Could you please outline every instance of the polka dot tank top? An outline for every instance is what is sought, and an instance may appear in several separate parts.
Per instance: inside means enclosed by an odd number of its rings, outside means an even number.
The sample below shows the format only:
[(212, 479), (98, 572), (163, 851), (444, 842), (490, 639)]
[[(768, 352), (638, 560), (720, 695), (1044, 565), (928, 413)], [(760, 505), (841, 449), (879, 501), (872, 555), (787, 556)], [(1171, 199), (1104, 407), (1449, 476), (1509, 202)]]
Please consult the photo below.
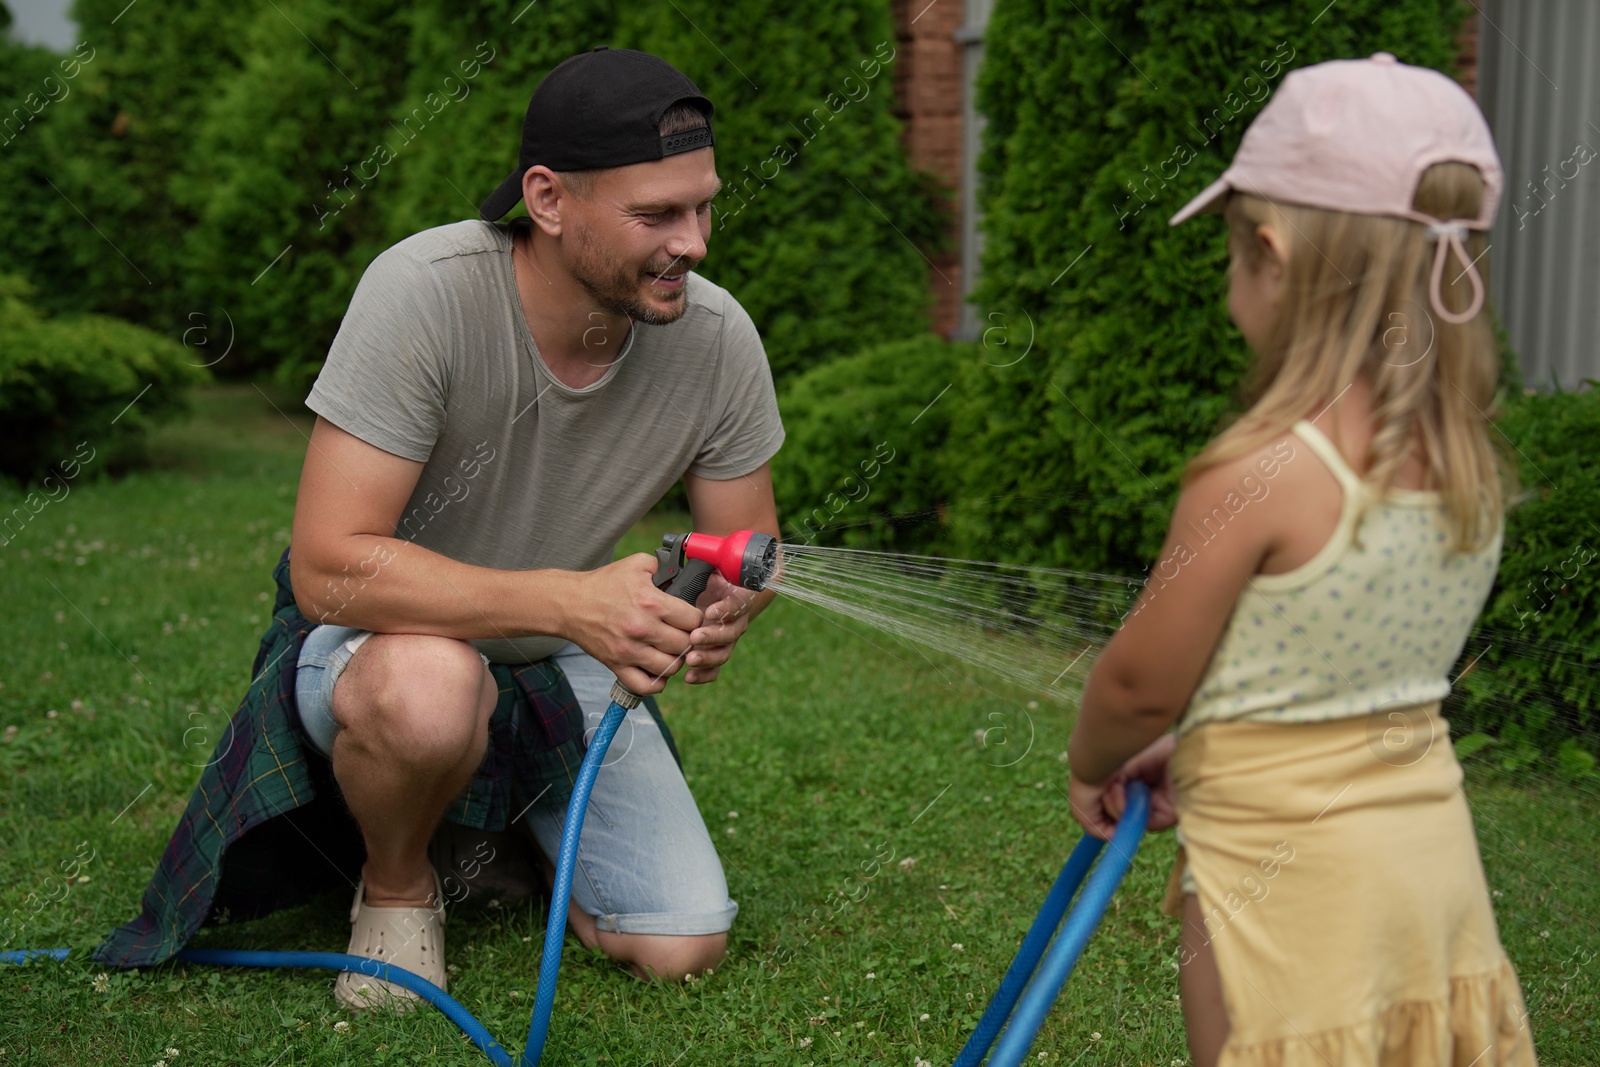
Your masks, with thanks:
[(1356, 475), (1326, 436), (1303, 420), (1293, 431), (1327, 466), (1343, 488), (1344, 498), (1338, 525), (1328, 543), (1305, 565), (1283, 574), (1254, 576), (1240, 597), (1222, 639), (1179, 727), (1180, 735), (1204, 723), (1231, 720), (1301, 723), (1356, 716), (1443, 699), (1450, 691), (1448, 676), (1488, 595), (1498, 568), (1503, 530), (1474, 553), (1452, 553), (1447, 516), (1438, 492), (1394, 488), (1370, 506), (1356, 531), (1361, 507), (1375, 492)]

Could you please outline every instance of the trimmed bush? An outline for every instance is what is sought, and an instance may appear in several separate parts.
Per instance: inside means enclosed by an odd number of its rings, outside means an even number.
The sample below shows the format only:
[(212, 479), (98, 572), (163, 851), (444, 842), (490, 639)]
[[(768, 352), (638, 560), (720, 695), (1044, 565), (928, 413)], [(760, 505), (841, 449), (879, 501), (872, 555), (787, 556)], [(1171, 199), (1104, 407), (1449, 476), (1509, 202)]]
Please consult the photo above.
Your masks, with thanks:
[(986, 33), (987, 53), (979, 78), (979, 107), (988, 117), (981, 162), (985, 244), (977, 302), (1015, 335), (1033, 330), (1034, 348), (1019, 363), (973, 368), (953, 436), (962, 443), (960, 502), (951, 522), (958, 552), (1089, 571), (1142, 572), (1157, 553), (1183, 465), (1220, 427), (1250, 356), (1225, 311), (1225, 236), (1221, 222), (1206, 217), (1169, 229), (1168, 217), (1223, 171), (1247, 125), (1287, 69), (1328, 59), (1390, 51), (1410, 63), (1452, 70), (1459, 5), (1447, 0), (1349, 0), (1312, 25), (1317, 8), (1280, 1), (999, 0)]
[(99, 472), (127, 465), (138, 458), (147, 426), (182, 410), (184, 388), (209, 378), (181, 345), (141, 327), (96, 314), (50, 319), (30, 305), (31, 287), (16, 275), (0, 275), (0, 421), (7, 429), (0, 441), (0, 474), (29, 484), (54, 475), (74, 478), (91, 462)]
[(977, 346), (925, 336), (877, 346), (817, 367), (795, 378), (781, 394), (780, 405), (789, 437), (772, 465), (781, 525), (785, 540), (898, 550), (927, 546), (940, 530), (940, 506), (949, 496), (952, 480), (947, 464), (954, 447), (949, 438), (950, 416), (957, 401), (953, 384), (963, 363), (973, 359)]
[(1582, 391), (1518, 397), (1498, 424), (1516, 450), (1524, 494), (1508, 518), (1504, 552), (1497, 583), (1483, 617), (1481, 633), (1466, 657), (1482, 656), (1460, 680), (1452, 718), (1454, 730), (1498, 736), (1498, 743), (1488, 756), (1508, 769), (1521, 769), (1543, 756), (1555, 756), (1560, 767), (1572, 774), (1594, 769), (1594, 760), (1584, 750), (1600, 744), (1600, 522), (1600, 477), (1592, 459), (1600, 453), (1600, 389), (1591, 387)]

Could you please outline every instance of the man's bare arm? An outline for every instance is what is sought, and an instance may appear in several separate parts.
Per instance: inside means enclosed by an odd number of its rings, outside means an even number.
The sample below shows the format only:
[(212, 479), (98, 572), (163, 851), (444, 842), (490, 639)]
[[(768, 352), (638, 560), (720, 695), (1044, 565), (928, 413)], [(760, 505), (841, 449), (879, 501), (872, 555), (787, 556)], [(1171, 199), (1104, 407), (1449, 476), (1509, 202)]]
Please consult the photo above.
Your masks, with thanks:
[(640, 694), (660, 691), (689, 644), (687, 634), (701, 622), (701, 612), (653, 588), (654, 559), (641, 553), (588, 573), (553, 570), (504, 571), (465, 564), (392, 536), (400, 515), (415, 489), (424, 465), (384, 451), (318, 418), (301, 477), (292, 534), (292, 582), (298, 606), (310, 620), (382, 632), (425, 634), (463, 639), (555, 635), (571, 639), (612, 669), (627, 686)]

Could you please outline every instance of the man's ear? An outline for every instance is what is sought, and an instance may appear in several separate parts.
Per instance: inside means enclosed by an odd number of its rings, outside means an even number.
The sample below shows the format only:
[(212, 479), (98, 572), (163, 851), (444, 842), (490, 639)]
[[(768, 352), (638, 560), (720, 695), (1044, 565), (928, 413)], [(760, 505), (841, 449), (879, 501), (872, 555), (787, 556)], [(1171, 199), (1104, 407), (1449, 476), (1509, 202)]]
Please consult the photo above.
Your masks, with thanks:
[(526, 170), (522, 179), (523, 199), (533, 223), (550, 236), (560, 236), (562, 229), (561, 210), (565, 200), (570, 194), (562, 188), (554, 173), (547, 166), (537, 165)]

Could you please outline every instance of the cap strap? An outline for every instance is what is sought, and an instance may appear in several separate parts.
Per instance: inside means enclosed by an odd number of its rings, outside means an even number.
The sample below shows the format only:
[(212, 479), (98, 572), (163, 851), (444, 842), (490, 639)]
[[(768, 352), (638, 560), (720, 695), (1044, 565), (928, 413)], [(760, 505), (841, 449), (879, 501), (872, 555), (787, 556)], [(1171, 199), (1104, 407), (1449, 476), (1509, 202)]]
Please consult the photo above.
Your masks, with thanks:
[[(1453, 324), (1462, 324), (1474, 318), (1483, 307), (1485, 294), (1482, 279), (1474, 261), (1469, 257), (1464, 241), (1469, 228), (1458, 222), (1428, 224), (1426, 229), (1429, 239), (1437, 242), (1429, 288), (1430, 300), (1435, 312), (1446, 321)], [(1452, 312), (1444, 306), (1442, 290), (1443, 273), (1446, 261), (1453, 250), (1465, 268), (1463, 272), (1469, 277), (1473, 292), (1473, 297), (1468, 309), (1459, 313)]]

